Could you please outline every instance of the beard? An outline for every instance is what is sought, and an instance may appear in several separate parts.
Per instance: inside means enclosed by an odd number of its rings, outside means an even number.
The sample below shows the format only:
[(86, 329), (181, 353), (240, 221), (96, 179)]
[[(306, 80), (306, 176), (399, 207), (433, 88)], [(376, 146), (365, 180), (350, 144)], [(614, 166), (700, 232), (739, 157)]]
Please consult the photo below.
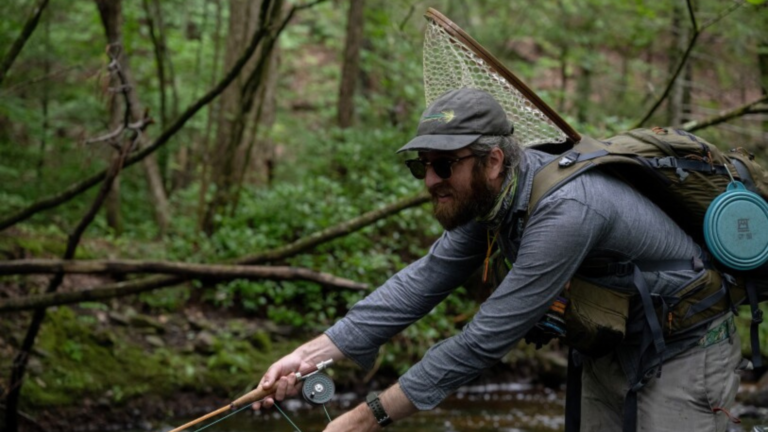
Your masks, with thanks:
[[(482, 173), (482, 168), (476, 165), (473, 170), (470, 187), (459, 190), (446, 183), (441, 182), (429, 189), (432, 199), (434, 216), (445, 230), (450, 231), (473, 220), (488, 214), (495, 203), (498, 192), (494, 190), (491, 183), (484, 179)], [(439, 202), (438, 196), (448, 194), (453, 198), (447, 202)]]

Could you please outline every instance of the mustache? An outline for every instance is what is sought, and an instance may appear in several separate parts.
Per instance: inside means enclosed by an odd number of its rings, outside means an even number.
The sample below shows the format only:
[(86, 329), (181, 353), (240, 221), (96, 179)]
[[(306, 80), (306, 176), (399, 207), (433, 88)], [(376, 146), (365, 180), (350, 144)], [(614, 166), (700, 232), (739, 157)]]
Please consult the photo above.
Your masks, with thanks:
[(434, 185), (428, 189), (428, 190), (432, 197), (436, 197), (437, 195), (444, 194), (452, 193), (453, 192), (453, 188), (451, 186), (444, 183), (439, 183), (435, 185)]

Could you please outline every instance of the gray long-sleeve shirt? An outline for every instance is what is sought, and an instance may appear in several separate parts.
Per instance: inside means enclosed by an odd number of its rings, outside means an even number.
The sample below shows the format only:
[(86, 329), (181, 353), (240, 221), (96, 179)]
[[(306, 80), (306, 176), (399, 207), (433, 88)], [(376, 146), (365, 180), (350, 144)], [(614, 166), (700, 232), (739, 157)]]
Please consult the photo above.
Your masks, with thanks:
[[(501, 227), (499, 237), (501, 250), (514, 265), (497, 289), (481, 306), (474, 318), (460, 333), (433, 346), (422, 359), (400, 378), (401, 389), (418, 409), (431, 409), (459, 387), (475, 378), (481, 371), (497, 362), (534, 326), (586, 258), (610, 256), (642, 261), (684, 260), (699, 256), (700, 248), (663, 211), (627, 184), (599, 171), (586, 173), (571, 181), (541, 201), (530, 217), (522, 234), (517, 233), (518, 220), (527, 210), (534, 172), (554, 157), (536, 150), (526, 150), (518, 175), (518, 190)], [(325, 332), (346, 356), (365, 368), (373, 367), (379, 347), (400, 331), (426, 314), (464, 281), (482, 264), (487, 248), (487, 226), (474, 222), (443, 234), (431, 248), (428, 254), (399, 272), (367, 297), (355, 305), (346, 316)], [(651, 293), (669, 294), (700, 274), (692, 270), (643, 273)], [(632, 288), (630, 278), (608, 277), (601, 281), (610, 286)], [(625, 361), (625, 369), (639, 367), (635, 361)], [(631, 359), (634, 351), (630, 348), (620, 358)], [(640, 311), (630, 312), (630, 319), (636, 319)]]

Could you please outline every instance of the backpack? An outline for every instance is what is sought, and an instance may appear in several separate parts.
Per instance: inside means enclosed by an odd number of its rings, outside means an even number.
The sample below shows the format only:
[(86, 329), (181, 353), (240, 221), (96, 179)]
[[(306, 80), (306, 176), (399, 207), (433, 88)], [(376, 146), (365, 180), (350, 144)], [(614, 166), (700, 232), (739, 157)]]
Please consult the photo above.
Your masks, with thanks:
[[(758, 288), (756, 281), (768, 279), (768, 172), (754, 161), (754, 156), (740, 148), (725, 153), (701, 138), (682, 130), (661, 128), (637, 129), (600, 141), (587, 137), (536, 172), (525, 222), (541, 200), (573, 178), (591, 169), (599, 167), (630, 184), (658, 205), (704, 250), (703, 257), (683, 262), (601, 262), (590, 259), (583, 263), (563, 293), (525, 339), (538, 343), (559, 336), (570, 346), (566, 392), (566, 431), (578, 430), (581, 392), (580, 354), (602, 356), (622, 341), (626, 330), (630, 299), (635, 293), (620, 292), (591, 283), (590, 277), (613, 274), (632, 276), (645, 316), (640, 358), (656, 358), (657, 366), (640, 367), (635, 376), (628, 376), (630, 389), (625, 396), (623, 430), (629, 432), (636, 430), (638, 393), (651, 377), (660, 375), (666, 349), (665, 336), (673, 338), (677, 332), (708, 324), (748, 299), (752, 310), (751, 339), (754, 366), (761, 365), (758, 330), (763, 315), (757, 303), (768, 299), (768, 287)], [(700, 278), (681, 288), (672, 296), (650, 295), (642, 271), (663, 271), (680, 269), (704, 270)], [(740, 240), (755, 230), (758, 236), (749, 237), (757, 262), (747, 262), (746, 255), (731, 257), (718, 241), (724, 239), (739, 252), (740, 244), (725, 236), (733, 231), (733, 221)], [(740, 212), (747, 207), (757, 223), (744, 222)], [(713, 260), (704, 246), (710, 246), (715, 253)]]
[[(685, 131), (658, 127), (651, 129), (637, 129), (603, 140), (585, 137), (572, 148), (536, 172), (528, 208), (529, 216), (541, 200), (570, 180), (591, 169), (599, 167), (622, 179), (637, 189), (660, 207), (703, 248), (713, 239), (706, 225), (709, 209), (723, 203), (724, 192), (738, 184), (750, 191), (749, 197), (758, 207), (757, 223), (752, 226), (760, 234), (747, 240), (757, 242), (758, 258), (765, 256), (762, 266), (747, 271), (733, 268), (733, 262), (707, 259), (707, 271), (701, 279), (681, 289), (674, 298), (654, 302), (644, 286), (638, 271), (658, 271), (675, 269), (676, 265), (691, 268), (689, 263), (607, 263), (610, 272), (635, 272), (635, 278), (658, 355), (663, 355), (665, 333), (670, 334), (709, 322), (748, 299), (752, 309), (751, 340), (755, 367), (761, 365), (757, 327), (763, 318), (757, 302), (768, 300), (768, 292), (760, 292), (753, 281), (768, 279), (768, 240), (768, 172), (755, 162), (754, 157), (741, 147), (725, 153), (705, 140)], [(578, 276), (607, 264), (586, 262), (564, 294), (569, 303), (564, 314), (566, 331), (565, 342), (585, 354), (601, 356), (623, 339), (630, 296), (603, 288), (595, 290), (596, 286)]]

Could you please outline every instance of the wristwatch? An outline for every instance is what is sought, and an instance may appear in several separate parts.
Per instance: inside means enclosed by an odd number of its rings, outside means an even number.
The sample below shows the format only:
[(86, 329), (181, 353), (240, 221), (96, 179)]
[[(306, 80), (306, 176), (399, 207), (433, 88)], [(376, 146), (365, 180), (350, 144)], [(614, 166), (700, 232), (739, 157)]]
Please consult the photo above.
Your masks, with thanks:
[(367, 395), (366, 400), (367, 404), (371, 410), (377, 422), (380, 426), (384, 427), (392, 423), (391, 419), (384, 409), (382, 405), (376, 392), (372, 392)]

